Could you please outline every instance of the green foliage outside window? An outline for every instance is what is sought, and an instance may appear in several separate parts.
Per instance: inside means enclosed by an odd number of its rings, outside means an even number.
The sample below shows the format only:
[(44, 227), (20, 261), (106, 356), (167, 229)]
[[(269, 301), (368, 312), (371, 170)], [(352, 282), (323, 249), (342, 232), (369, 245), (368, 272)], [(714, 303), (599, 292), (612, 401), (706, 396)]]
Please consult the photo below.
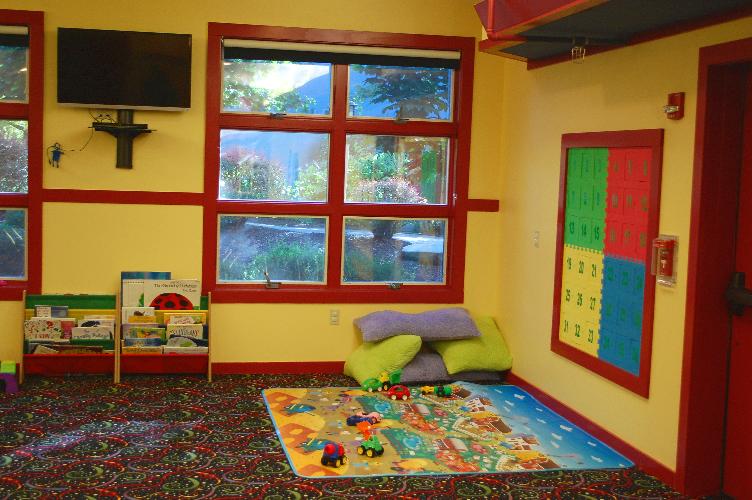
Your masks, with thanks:
[(5, 278), (23, 278), (24, 274), (26, 249), (26, 233), (25, 212), (22, 210), (10, 210), (0, 210), (0, 277)]
[(27, 73), (26, 69), (27, 63), (26, 57), (27, 51), (26, 47), (22, 47), (0, 46), (0, 101), (26, 101), (27, 97), (26, 83)]
[(27, 136), (27, 122), (23, 121), (0, 120), (0, 192), (15, 193), (26, 193), (28, 189), (28, 159)]

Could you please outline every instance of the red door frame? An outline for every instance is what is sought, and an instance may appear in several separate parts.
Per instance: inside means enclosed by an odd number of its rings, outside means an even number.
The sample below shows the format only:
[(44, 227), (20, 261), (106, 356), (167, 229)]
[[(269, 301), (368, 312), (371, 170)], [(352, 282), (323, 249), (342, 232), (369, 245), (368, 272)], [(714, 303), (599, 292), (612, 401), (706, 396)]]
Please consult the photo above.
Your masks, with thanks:
[(698, 97), (696, 126), (685, 326), (677, 457), (676, 487), (686, 494), (693, 496), (716, 494), (721, 491), (721, 480), (728, 342), (726, 331), (729, 320), (723, 293), (734, 270), (734, 254), (738, 189), (740, 174), (742, 137), (744, 65), (752, 63), (752, 38), (701, 48), (699, 59)]

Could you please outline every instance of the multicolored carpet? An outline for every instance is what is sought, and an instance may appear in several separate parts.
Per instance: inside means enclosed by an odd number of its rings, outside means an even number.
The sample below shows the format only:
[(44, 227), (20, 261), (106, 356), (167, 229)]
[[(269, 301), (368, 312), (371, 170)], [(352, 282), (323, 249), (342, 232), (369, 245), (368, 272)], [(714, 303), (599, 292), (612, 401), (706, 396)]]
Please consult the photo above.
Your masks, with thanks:
[(527, 473), (438, 476), (401, 476), (306, 479), (292, 473), (260, 394), (267, 387), (309, 387), (354, 386), (354, 380), (340, 375), (219, 376), (211, 385), (195, 377), (141, 376), (127, 377), (117, 387), (106, 377), (30, 378), (19, 395), (0, 394), (0, 498), (76, 498), (188, 499), (221, 498), (400, 498), (404, 499), (491, 498), (565, 498), (630, 499), (679, 498), (677, 494), (659, 481), (635, 469), (560, 471), (539, 471)]
[[(368, 392), (358, 388), (271, 388), (263, 391), (263, 396), (294, 472), (302, 477), (353, 477), (395, 475), (442, 475), (487, 472), (527, 472), (536, 470), (609, 469), (634, 467), (632, 462), (552, 411), (523, 390), (512, 385), (483, 385), (459, 382), (448, 386), (452, 394), (442, 397), (411, 387), (409, 400), (390, 399), (386, 393)], [(331, 442), (342, 444), (347, 461), (336, 466), (321, 464), (324, 447)], [(346, 422), (359, 412), (379, 414), (383, 420), (363, 430)], [(370, 447), (372, 456), (365, 454)]]

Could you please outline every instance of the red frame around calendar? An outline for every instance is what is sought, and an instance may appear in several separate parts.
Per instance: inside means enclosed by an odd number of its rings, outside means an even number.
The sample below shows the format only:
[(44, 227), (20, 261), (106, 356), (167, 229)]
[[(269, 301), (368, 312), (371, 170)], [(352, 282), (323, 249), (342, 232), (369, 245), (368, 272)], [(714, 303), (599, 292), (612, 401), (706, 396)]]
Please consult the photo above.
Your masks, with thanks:
[[(573, 361), (613, 382), (647, 398), (649, 394), (653, 328), (653, 320), (655, 289), (655, 281), (650, 274), (650, 251), (649, 244), (658, 234), (663, 137), (663, 129), (647, 129), (641, 130), (576, 133), (562, 135), (560, 182), (557, 229), (556, 259), (551, 344), (552, 351)], [(569, 150), (573, 148), (646, 148), (649, 152), (650, 170), (646, 179), (648, 187), (646, 228), (647, 251), (643, 261), (646, 267), (642, 307), (642, 329), (639, 349), (640, 355), (638, 373), (634, 374), (561, 340), (560, 335), (560, 326), (563, 279), (563, 264), (565, 248), (565, 225)], [(638, 251), (626, 250), (622, 255), (640, 264)]]

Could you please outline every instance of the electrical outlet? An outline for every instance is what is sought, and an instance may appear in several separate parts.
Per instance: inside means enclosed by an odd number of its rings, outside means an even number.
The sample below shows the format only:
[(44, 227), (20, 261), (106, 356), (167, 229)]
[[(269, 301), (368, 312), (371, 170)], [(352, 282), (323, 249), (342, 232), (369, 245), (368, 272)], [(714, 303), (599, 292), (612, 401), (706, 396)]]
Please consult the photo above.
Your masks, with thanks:
[(340, 319), (340, 313), (338, 309), (330, 309), (329, 314), (329, 324), (332, 325), (339, 325)]

